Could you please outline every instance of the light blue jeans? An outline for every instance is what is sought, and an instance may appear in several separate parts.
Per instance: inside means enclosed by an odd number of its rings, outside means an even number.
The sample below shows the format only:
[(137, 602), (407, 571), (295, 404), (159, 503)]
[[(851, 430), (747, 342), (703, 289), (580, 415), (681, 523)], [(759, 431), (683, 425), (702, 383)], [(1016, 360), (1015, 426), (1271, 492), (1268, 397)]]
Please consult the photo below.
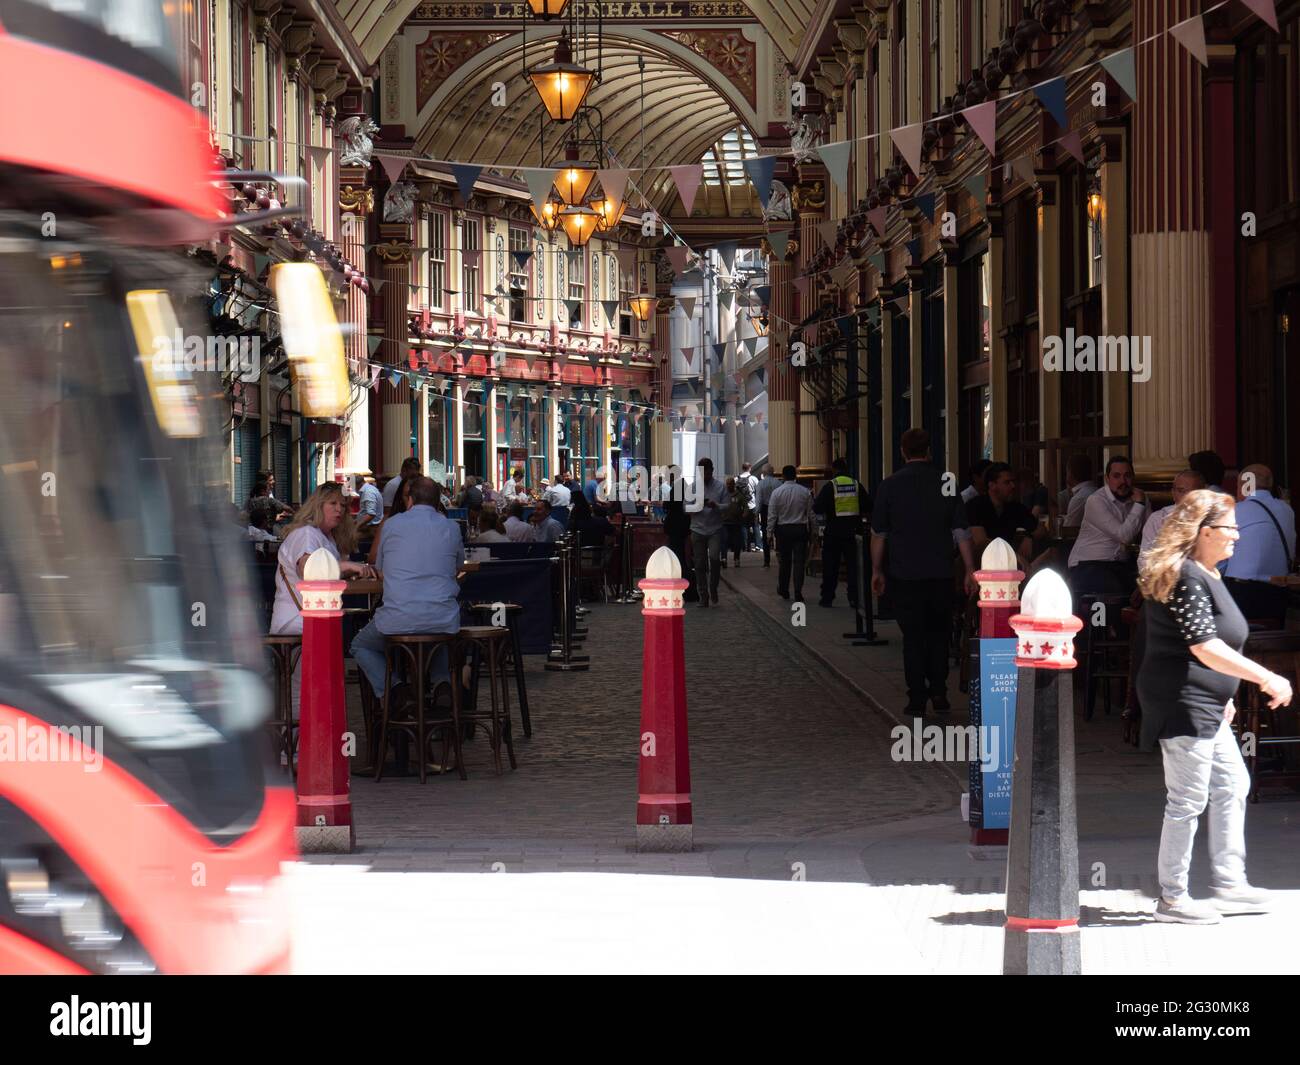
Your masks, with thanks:
[[(386, 639), (373, 620), (354, 636), (350, 649), (352, 656), (365, 676), (377, 698), (383, 698), (384, 688)], [(450, 681), (448, 649), (443, 645), (437, 649), (430, 668), (432, 691), (439, 683)], [(390, 679), (395, 683), (399, 682), (402, 678), (395, 676)]]
[(1225, 719), (1214, 738), (1205, 739), (1189, 736), (1160, 739), (1167, 794), (1158, 861), (1158, 874), (1163, 896), (1173, 902), (1186, 897), (1193, 844), (1200, 816), (1209, 806), (1209, 847), (1211, 866), (1211, 887), (1221, 890), (1246, 884), (1244, 825), (1246, 804), (1251, 780), (1232, 730)]

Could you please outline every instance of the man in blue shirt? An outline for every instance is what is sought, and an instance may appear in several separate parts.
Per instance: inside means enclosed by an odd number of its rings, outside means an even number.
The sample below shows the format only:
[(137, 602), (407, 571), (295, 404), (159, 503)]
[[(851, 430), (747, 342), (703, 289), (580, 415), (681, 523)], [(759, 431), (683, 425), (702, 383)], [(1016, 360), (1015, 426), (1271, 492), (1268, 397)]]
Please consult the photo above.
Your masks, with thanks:
[[(456, 577), (463, 558), (463, 541), (458, 523), (445, 517), (434, 506), (441, 489), (429, 477), (417, 477), (410, 484), (411, 509), (388, 518), (374, 564), (384, 580), (383, 600), (372, 621), (353, 638), (350, 651), (378, 697), (383, 695), (385, 635), (420, 633), (454, 633), (460, 630), (459, 588)], [(440, 648), (433, 666), (433, 684), (449, 680), (446, 649)]]
[(1269, 468), (1259, 463), (1243, 468), (1239, 482), (1239, 502), (1236, 509), (1239, 537), (1223, 569), (1228, 589), (1244, 615), (1250, 620), (1268, 621), (1273, 627), (1283, 628), (1288, 600), (1286, 589), (1269, 583), (1272, 577), (1285, 575), (1291, 570), (1296, 550), (1296, 528), (1294, 511), (1286, 502), (1272, 495), (1273, 475)]
[(530, 517), (530, 522), (533, 526), (533, 536), (535, 542), (555, 543), (564, 533), (564, 527), (556, 519), (551, 516), (551, 505), (547, 500), (543, 499), (536, 504)]

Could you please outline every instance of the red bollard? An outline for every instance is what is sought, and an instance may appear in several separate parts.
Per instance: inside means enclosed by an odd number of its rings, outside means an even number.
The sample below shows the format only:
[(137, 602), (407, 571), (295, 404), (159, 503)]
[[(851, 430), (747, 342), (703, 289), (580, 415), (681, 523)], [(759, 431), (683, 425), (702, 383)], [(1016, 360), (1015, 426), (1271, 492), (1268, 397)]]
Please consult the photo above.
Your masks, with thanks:
[(307, 559), (303, 580), (296, 585), (302, 602), (303, 634), (300, 665), (301, 687), (296, 839), (301, 852), (350, 853), (356, 840), (351, 812), (349, 767), (344, 752), (344, 734), (347, 730), (341, 624), (344, 581), (340, 579), (338, 561), (325, 548), (319, 548)]
[(982, 568), (974, 574), (980, 588), (978, 603), (980, 623), (979, 637), (983, 639), (1015, 638), (1009, 619), (1019, 611), (1019, 586), (1025, 575), (1017, 566), (1017, 556), (1009, 544), (1000, 538), (995, 538), (987, 546), (981, 559)]
[(648, 560), (645, 579), (638, 583), (643, 592), (644, 638), (637, 818), (637, 850), (642, 851), (681, 852), (693, 848), (693, 818), (690, 791), (682, 596), (689, 582), (681, 578), (681, 566), (675, 554), (663, 545)]

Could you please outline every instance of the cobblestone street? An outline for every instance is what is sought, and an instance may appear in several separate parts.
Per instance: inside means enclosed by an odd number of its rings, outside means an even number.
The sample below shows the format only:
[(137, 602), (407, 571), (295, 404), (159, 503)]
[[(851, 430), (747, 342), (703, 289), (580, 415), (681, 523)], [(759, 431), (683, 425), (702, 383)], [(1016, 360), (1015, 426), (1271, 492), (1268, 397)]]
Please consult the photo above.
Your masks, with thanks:
[[(310, 856), (290, 871), (299, 971), (682, 971), (794, 971), (995, 973), (1000, 971), (1006, 850), (971, 847), (959, 810), (965, 764), (892, 762), (890, 755), (901, 650), (893, 623), (877, 623), (886, 646), (855, 649), (840, 635), (853, 627), (849, 610), (810, 607), (805, 627), (795, 627), (757, 559), (746, 557), (740, 570), (726, 571), (720, 608), (689, 607), (685, 622), (695, 848), (687, 854), (641, 854), (634, 847), (642, 624), (639, 606), (592, 604), (585, 652), (592, 657), (588, 673), (549, 673), (532, 657), (527, 673), (535, 736), (516, 739), (519, 769), (496, 777), (484, 736), (465, 747), (469, 778), (352, 777), (357, 849), (350, 856)], [(1163, 792), (1158, 762), (1119, 741), (1119, 720), (1099, 714), (1089, 723), (1077, 715), (1083, 968), (1088, 973), (1284, 972), (1290, 964), (1273, 946), (1300, 930), (1300, 899), (1293, 856), (1296, 804), (1279, 800), (1250, 806), (1247, 824), (1251, 880), (1277, 892), (1273, 914), (1230, 918), (1220, 927), (1189, 929), (1150, 921)], [(374, 913), (366, 935), (340, 938), (332, 932), (346, 914)], [(1192, 867), (1192, 894), (1206, 894), (1205, 831), (1200, 832)], [(433, 900), (462, 915), (451, 929), (428, 910)], [(963, 700), (954, 699), (953, 723), (964, 722)], [(351, 688), (353, 727), (360, 730), (359, 705)]]

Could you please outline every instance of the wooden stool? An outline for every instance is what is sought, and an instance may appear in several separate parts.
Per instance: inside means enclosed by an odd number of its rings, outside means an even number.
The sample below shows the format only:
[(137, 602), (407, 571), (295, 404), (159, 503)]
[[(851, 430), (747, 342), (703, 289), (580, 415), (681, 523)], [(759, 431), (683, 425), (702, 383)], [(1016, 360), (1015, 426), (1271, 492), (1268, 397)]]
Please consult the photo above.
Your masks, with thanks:
[[(1130, 671), (1131, 642), (1127, 624), (1121, 614), (1128, 605), (1131, 597), (1127, 595), (1091, 593), (1080, 596), (1078, 614), (1083, 620), (1082, 654), (1085, 720), (1091, 720), (1098, 683), (1102, 681), (1103, 705), (1106, 714), (1110, 715), (1112, 700), (1112, 682), (1118, 680), (1127, 685)], [(1094, 608), (1098, 603), (1102, 604), (1105, 624), (1093, 625)]]
[(294, 762), (295, 743), (294, 732), (296, 724), (293, 720), (293, 675), (301, 654), (301, 635), (263, 635), (263, 645), (270, 653), (272, 660), (274, 698), (272, 719), (267, 723), (273, 739), (273, 750), (285, 755), (291, 772), (296, 777)]
[(477, 682), (471, 710), (461, 718), (471, 727), (482, 726), (490, 737), (497, 774), (502, 774), (501, 746), (504, 739), (512, 770), (517, 768), (511, 733), (508, 687), (504, 664), (509, 641), (509, 631), (506, 627), (484, 626), (467, 626), (460, 629), (456, 645), (458, 650), (452, 673), (454, 689), (461, 679), (460, 670), (467, 654), (472, 650), (478, 650), (480, 661), (486, 663), (489, 681), (491, 704), (490, 710), (485, 713), (477, 706)]
[(519, 630), (519, 618), (523, 611), (523, 606), (513, 603), (476, 603), (471, 605), (470, 609), (490, 619), (498, 607), (503, 608), (507, 628), (509, 632), (508, 658), (514, 674), (524, 737), (532, 737), (529, 707), (527, 697)]
[[(449, 716), (426, 719), (425, 711), (427, 674), (438, 649), (445, 646), (449, 649), (449, 660), (455, 660), (453, 649), (457, 636), (448, 633), (385, 635), (385, 674), (375, 767), (375, 781), (382, 779), (389, 729), (401, 729), (415, 740), (420, 782), (425, 783), (427, 775), (427, 744), (432, 730), (442, 729), (444, 733), (444, 764), (447, 751), (446, 733), (450, 731), (458, 770), (462, 780), (467, 779), (462, 757), (460, 731), (461, 711), (459, 682), (453, 666), (451, 689), (452, 697)], [(414, 717), (395, 718), (392, 696), (392, 680), (396, 665), (407, 664), (414, 693)]]

